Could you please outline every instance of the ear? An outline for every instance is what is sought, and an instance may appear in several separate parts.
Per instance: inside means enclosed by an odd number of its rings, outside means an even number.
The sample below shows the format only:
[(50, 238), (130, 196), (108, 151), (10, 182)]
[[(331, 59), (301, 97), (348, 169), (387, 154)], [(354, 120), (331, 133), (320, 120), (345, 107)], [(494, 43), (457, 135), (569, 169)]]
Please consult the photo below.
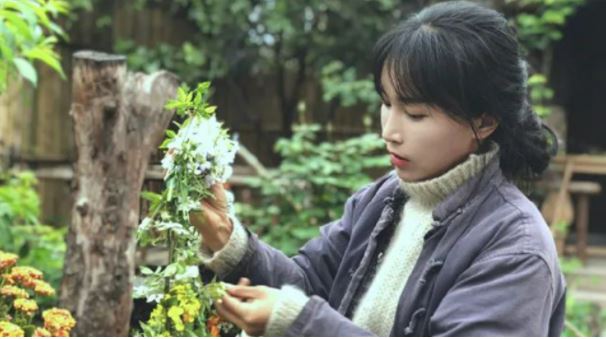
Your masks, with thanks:
[[(481, 141), (485, 140), (495, 131), (499, 124), (496, 118), (485, 113), (480, 116), (480, 117), (473, 119), (474, 128), (477, 135), (477, 138)], [(474, 139), (476, 136), (474, 134)]]

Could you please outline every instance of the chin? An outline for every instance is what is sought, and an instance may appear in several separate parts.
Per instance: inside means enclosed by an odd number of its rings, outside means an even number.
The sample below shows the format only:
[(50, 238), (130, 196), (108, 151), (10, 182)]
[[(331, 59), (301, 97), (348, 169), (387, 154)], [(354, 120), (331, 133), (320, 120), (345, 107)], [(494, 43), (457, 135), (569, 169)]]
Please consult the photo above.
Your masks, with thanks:
[(408, 170), (403, 170), (396, 168), (395, 169), (396, 173), (400, 179), (406, 182), (413, 182), (420, 181), (424, 180), (422, 176), (416, 175), (415, 174), (415, 173)]

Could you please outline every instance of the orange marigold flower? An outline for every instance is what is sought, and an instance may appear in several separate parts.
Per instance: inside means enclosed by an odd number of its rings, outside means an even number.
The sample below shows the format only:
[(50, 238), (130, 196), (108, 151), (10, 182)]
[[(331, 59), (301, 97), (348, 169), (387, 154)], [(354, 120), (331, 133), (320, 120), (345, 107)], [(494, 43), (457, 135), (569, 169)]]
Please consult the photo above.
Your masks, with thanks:
[(37, 269), (29, 266), (16, 266), (18, 267), (13, 267), (11, 271), (11, 275), (20, 276), (27, 276), (33, 279), (42, 279), (43, 275), (43, 273)]
[(10, 267), (16, 264), (17, 260), (18, 260), (18, 256), (14, 254), (1, 251), (0, 252), (0, 270)]
[(219, 337), (220, 335), (220, 330), (218, 325), (223, 320), (217, 315), (215, 315), (210, 317), (207, 321), (207, 327), (210, 332), (210, 335), (214, 337)]
[(24, 290), (18, 287), (14, 286), (3, 286), (0, 290), (0, 295), (7, 297), (20, 298), (28, 298), (29, 294)]
[(29, 315), (31, 315), (38, 311), (38, 307), (37, 303), (33, 300), (22, 298), (16, 298), (13, 304), (16, 310), (20, 311)]
[(33, 333), (32, 337), (50, 337), (52, 336), (50, 332), (47, 330), (43, 328), (37, 327)]
[(65, 335), (59, 335), (61, 334), (65, 334), (69, 335), (69, 331), (76, 325), (76, 321), (73, 318), (71, 314), (68, 310), (56, 308), (54, 308), (44, 311), (42, 316), (44, 320), (44, 328), (48, 330), (55, 336), (67, 336)]
[(51, 285), (44, 281), (36, 279), (32, 279), (32, 283), (35, 284), (33, 288), (35, 293), (42, 296), (51, 296), (55, 294), (55, 290), (54, 289)]
[(14, 285), (15, 283), (15, 282), (11, 275), (7, 273), (6, 274), (2, 274), (2, 277), (5, 281), (5, 285)]
[(61, 329), (54, 332), (53, 335), (55, 337), (69, 337), (70, 335), (70, 331), (65, 330)]
[(5, 277), (10, 284), (20, 283), (24, 287), (31, 288), (35, 287), (33, 280), (38, 279), (42, 279), (43, 275), (42, 272), (32, 267), (24, 266), (18, 266), (12, 268), (10, 273)]
[(24, 336), (24, 332), (19, 326), (7, 321), (0, 321), (0, 337), (22, 337)]

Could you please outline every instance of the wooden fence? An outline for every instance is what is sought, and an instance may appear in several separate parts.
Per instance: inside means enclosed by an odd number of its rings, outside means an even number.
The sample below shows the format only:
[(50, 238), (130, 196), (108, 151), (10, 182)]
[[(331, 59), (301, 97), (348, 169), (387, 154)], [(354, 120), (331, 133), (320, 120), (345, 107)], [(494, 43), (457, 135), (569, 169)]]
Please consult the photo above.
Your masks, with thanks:
[[(40, 84), (35, 89), (23, 81), (10, 83), (8, 91), (0, 97), (0, 153), (12, 163), (37, 170), (41, 173), (39, 187), (42, 204), (42, 220), (47, 223), (64, 225), (68, 223), (72, 202), (69, 176), (67, 170), (74, 162), (74, 145), (72, 123), (70, 116), (72, 56), (77, 50), (88, 49), (111, 52), (114, 45), (119, 39), (129, 39), (148, 47), (164, 42), (179, 44), (196, 32), (183, 20), (174, 19), (162, 5), (137, 11), (126, 2), (117, 0), (106, 0), (98, 3), (94, 12), (84, 12), (68, 31), (70, 42), (62, 44), (59, 49), (67, 79), (62, 79), (49, 68), (42, 66), (38, 67)], [(270, 74), (253, 78), (242, 78), (228, 81), (219, 79), (214, 82), (215, 94), (212, 101), (219, 106), (218, 118), (238, 136), (240, 141), (267, 166), (275, 166), (279, 160), (272, 148), (276, 140), (284, 135), (274, 76)], [(361, 134), (365, 130), (362, 123), (362, 109), (338, 109), (330, 123), (335, 127), (331, 137), (340, 138)], [(303, 90), (307, 109), (304, 118), (305, 122), (326, 122), (329, 108), (322, 100), (321, 93), (316, 79), (308, 79)], [(97, 22), (103, 17), (112, 17), (111, 25), (98, 27)], [(156, 164), (159, 158), (157, 154), (149, 160)]]

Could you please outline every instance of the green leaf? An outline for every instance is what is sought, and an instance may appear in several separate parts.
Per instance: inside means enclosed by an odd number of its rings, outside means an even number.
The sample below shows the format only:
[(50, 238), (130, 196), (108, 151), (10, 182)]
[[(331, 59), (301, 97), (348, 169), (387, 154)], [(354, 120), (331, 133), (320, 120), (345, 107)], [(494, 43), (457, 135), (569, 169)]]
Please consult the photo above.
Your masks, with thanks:
[(171, 264), (169, 264), (166, 268), (163, 273), (163, 276), (169, 278), (169, 277), (173, 277), (178, 271), (178, 265), (175, 263)]
[(65, 78), (65, 75), (60, 64), (59, 59), (55, 52), (48, 47), (38, 47), (28, 51), (24, 53), (26, 57), (33, 59), (37, 59), (41, 61), (53, 69), (60, 74), (62, 78)]
[(151, 275), (155, 273), (149, 268), (144, 266), (140, 266), (140, 270), (141, 274), (146, 275)]
[(147, 191), (143, 191), (140, 195), (143, 199), (147, 200), (153, 203), (161, 201), (162, 197), (162, 195), (154, 192)]
[(21, 75), (22, 76), (29, 81), (35, 86), (37, 85), (37, 74), (35, 69), (31, 63), (27, 60), (19, 57), (13, 59), (14, 64), (16, 65), (17, 69)]

